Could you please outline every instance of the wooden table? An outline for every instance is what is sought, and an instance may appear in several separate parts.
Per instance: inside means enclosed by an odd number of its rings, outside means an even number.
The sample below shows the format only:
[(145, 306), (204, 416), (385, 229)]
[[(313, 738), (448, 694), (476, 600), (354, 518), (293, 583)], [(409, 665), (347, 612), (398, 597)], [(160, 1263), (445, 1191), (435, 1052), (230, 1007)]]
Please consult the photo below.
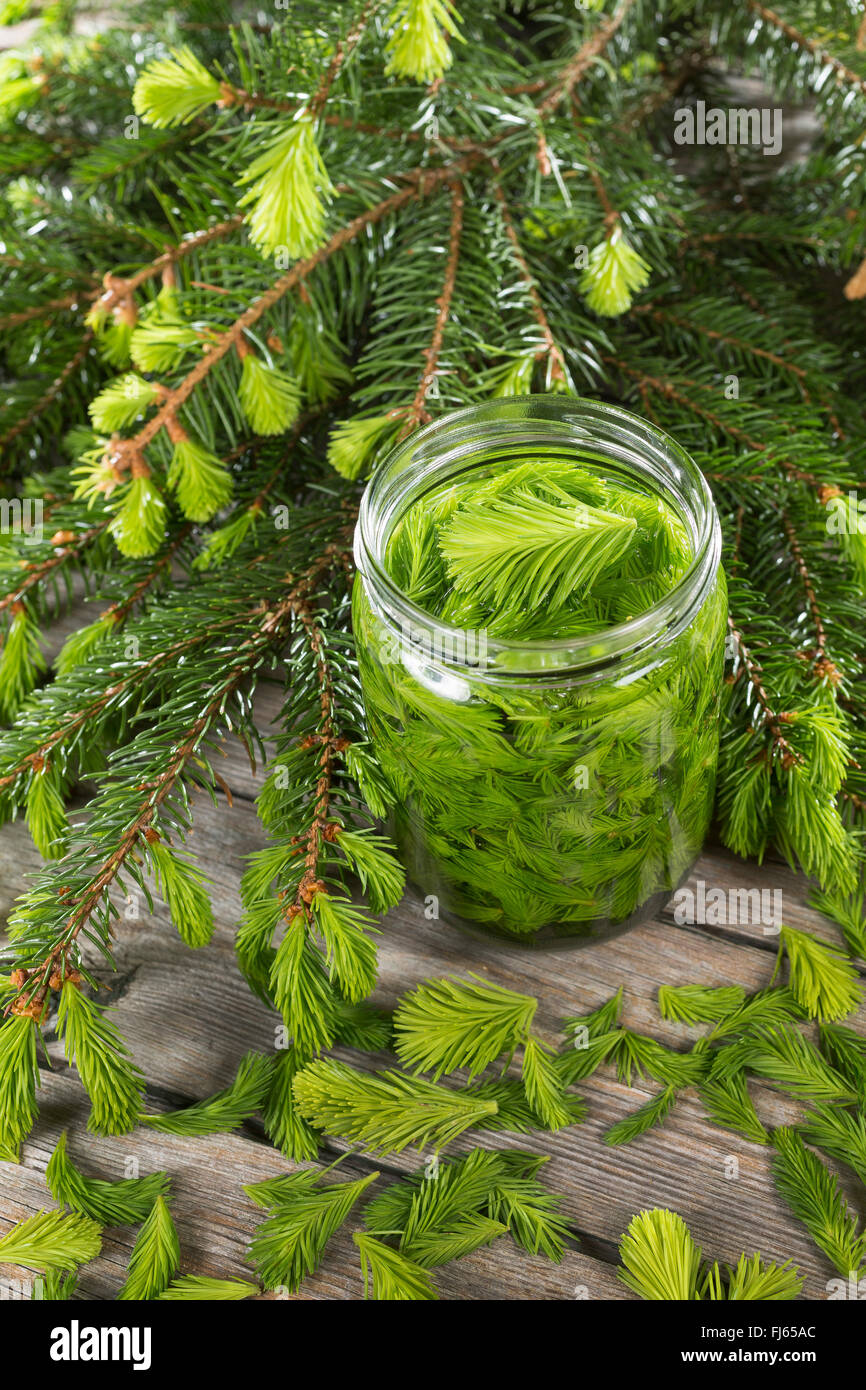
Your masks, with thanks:
[[(710, 1124), (694, 1091), (685, 1091), (667, 1122), (625, 1147), (611, 1148), (601, 1140), (605, 1129), (640, 1105), (656, 1088), (624, 1087), (606, 1066), (578, 1088), (588, 1102), (587, 1122), (555, 1134), (477, 1136), (487, 1147), (522, 1147), (546, 1154), (545, 1183), (564, 1195), (575, 1238), (561, 1265), (523, 1254), (507, 1239), (434, 1273), (443, 1299), (548, 1300), (633, 1298), (616, 1277), (618, 1239), (634, 1213), (664, 1205), (682, 1214), (707, 1256), (733, 1264), (743, 1249), (780, 1262), (791, 1257), (807, 1277), (803, 1297), (824, 1300), (833, 1271), (773, 1188), (767, 1149)], [(277, 1019), (251, 995), (234, 962), (233, 936), (240, 912), (238, 885), (245, 856), (264, 842), (253, 804), (257, 781), (238, 742), (227, 744), (219, 770), (233, 791), (233, 806), (198, 797), (191, 847), (213, 883), (216, 930), (211, 946), (195, 953), (181, 943), (163, 907), (121, 923), (117, 943), (118, 974), (103, 974), (122, 1029), (148, 1082), (148, 1103), (153, 1110), (180, 1107), (226, 1086), (247, 1049), (273, 1049)], [(377, 1001), (389, 1007), (404, 990), (426, 977), (472, 971), (539, 997), (538, 1029), (550, 1042), (561, 1043), (560, 1019), (589, 1011), (625, 985), (624, 1023), (680, 1047), (690, 1031), (660, 1020), (655, 999), (659, 984), (740, 984), (750, 991), (770, 983), (777, 941), (759, 926), (677, 926), (668, 908), (658, 919), (604, 944), (556, 952), (522, 952), (476, 941), (425, 917), (420, 900), (409, 895), (382, 923)], [(0, 1162), (0, 1228), (53, 1203), (44, 1184), (44, 1168), (62, 1129), (69, 1128), (71, 1157), (89, 1174), (110, 1178), (129, 1176), (131, 1159), (142, 1173), (163, 1168), (170, 1173), (185, 1273), (249, 1278), (244, 1251), (262, 1215), (244, 1196), (241, 1185), (288, 1170), (255, 1121), (232, 1134), (192, 1140), (139, 1129), (127, 1137), (101, 1138), (86, 1133), (87, 1099), (54, 1040), (52, 1069), (44, 1068), (38, 1121), (19, 1166)], [(709, 847), (693, 872), (709, 886), (782, 889), (785, 921), (834, 941), (835, 928), (805, 904), (807, 883), (776, 862), (759, 866)], [(328, 1246), (320, 1271), (301, 1288), (299, 1299), (359, 1299), (362, 1295), (355, 1248), (345, 1229)], [(110, 1299), (122, 1282), (135, 1231), (127, 1228), (107, 1232), (101, 1257), (83, 1271), (78, 1292), (85, 1299)], [(3, 918), (38, 858), (21, 821), (0, 831), (0, 912)], [(795, 1121), (799, 1108), (767, 1086), (752, 1085), (758, 1111), (769, 1126)], [(0, 1297), (30, 1297), (21, 1269), (0, 1268)], [(419, 1156), (412, 1152), (374, 1164), (385, 1179), (419, 1167)], [(278, 708), (278, 689), (271, 685), (258, 698), (262, 721)], [(355, 1064), (374, 1068), (394, 1059), (345, 1053)], [(370, 1172), (370, 1160), (354, 1156), (342, 1169), (348, 1173)], [(338, 1149), (328, 1144), (321, 1155), (328, 1162)], [(859, 1197), (842, 1177), (856, 1208)]]

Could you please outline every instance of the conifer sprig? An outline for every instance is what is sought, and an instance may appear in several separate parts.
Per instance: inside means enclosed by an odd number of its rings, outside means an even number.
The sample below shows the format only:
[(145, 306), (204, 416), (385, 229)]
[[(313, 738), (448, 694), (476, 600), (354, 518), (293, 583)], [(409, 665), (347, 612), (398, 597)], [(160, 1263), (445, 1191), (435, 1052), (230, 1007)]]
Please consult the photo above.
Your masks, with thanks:
[(813, 1043), (796, 1029), (781, 1027), (754, 1029), (748, 1037), (718, 1053), (713, 1063), (711, 1079), (727, 1080), (745, 1067), (756, 1074), (783, 1087), (796, 1096), (820, 1102), (855, 1101), (856, 1094), (842, 1076), (829, 1066)]
[[(431, 1071), (435, 1078), (465, 1068), (471, 1081), (501, 1057), (506, 1065), (518, 1047), (522, 1048), (521, 1071), (526, 1103), (546, 1127), (553, 1130), (574, 1123), (574, 1114), (567, 1106), (561, 1074), (550, 1049), (530, 1032), (538, 1001), (473, 976), (470, 983), (447, 980), (427, 981), (403, 998), (394, 1016), (395, 1048), (402, 1061), (420, 1071)], [(492, 1089), (482, 1088), (477, 1094), (493, 1095)]]
[(151, 1212), (157, 1199), (166, 1195), (169, 1180), (167, 1172), (156, 1172), (140, 1178), (130, 1178), (113, 1181), (86, 1177), (71, 1160), (68, 1154), (66, 1132), (63, 1132), (46, 1167), (46, 1182), (55, 1200), (91, 1218), (103, 1226), (136, 1224), (145, 1220)]
[(303, 1068), (293, 1080), (294, 1101), (304, 1119), (326, 1134), (361, 1144), (367, 1152), (398, 1153), (408, 1147), (441, 1149), (471, 1127), (482, 1124), (497, 1113), (497, 1102), (479, 1098), (473, 1091), (449, 1089), (393, 1070), (371, 1076), (332, 1059), (321, 1059)]
[[(395, 799), (359, 720), (340, 721), (357, 696), (340, 557), (290, 615), (280, 603), (345, 522), (337, 500), (324, 533), (312, 527), (308, 491), (341, 497), (321, 470), (325, 436), (342, 477), (355, 480), (403, 431), (460, 404), (534, 387), (622, 399), (687, 445), (712, 483), (725, 531), (735, 669), (726, 688), (718, 805), (723, 839), (738, 853), (762, 856), (772, 844), (816, 878), (852, 953), (863, 955), (859, 838), (865, 805), (861, 629), (866, 552), (857, 501), (864, 441), (857, 346), (864, 212), (820, 190), (857, 187), (864, 87), (862, 55), (800, 4), (783, 17), (754, 0), (720, 19), (701, 8), (665, 16), (665, 80), (645, 58), (658, 50), (657, 15), (630, 0), (608, 13), (563, 11), (523, 30), (508, 10), (435, 0), (352, 5), (332, 36), (302, 0), (297, 15), (267, 27), (171, 23), (150, 4), (135, 36), (108, 19), (97, 39), (68, 35), (49, 9), (32, 52), (3, 63), (0, 104), (16, 140), (4, 142), (3, 371), (0, 435), (8, 488), (46, 501), (46, 537), (4, 533), (0, 559), (0, 715), (0, 815), (25, 815), (40, 854), (67, 857), (40, 875), (13, 918), (7, 1016), (0, 1030), (0, 1152), (13, 1158), (35, 1115), (36, 1031), (62, 987), (61, 1030), (93, 1096), (93, 1128), (128, 1129), (140, 1114), (142, 1081), (109, 1019), (77, 985), (92, 950), (111, 963), (111, 887), (142, 887), (163, 850), (189, 871), (170, 905), (197, 944), (208, 934), (208, 909), (183, 848), (195, 785), (214, 791), (209, 743), (230, 728), (256, 746), (248, 701), (257, 671), (280, 655), (299, 677), (285, 724), (315, 738), (322, 682), (298, 657), (312, 623), (327, 645), (339, 713), (329, 744), (284, 751), (289, 783), (269, 789), (269, 859), (253, 863), (238, 954), (253, 989), (282, 1008), (292, 1043), (265, 1103), (267, 1124), (286, 1150), (312, 1150), (317, 1134), (288, 1098), (295, 1072), (345, 1030), (388, 1044), (383, 1023), (344, 1012), (372, 980), (371, 927), (400, 887), (371, 821)], [(526, 1081), (479, 1079), (473, 1093), (499, 1106), (487, 1121), (533, 1127), (567, 1084), (611, 1063), (623, 1080), (650, 1076), (663, 1090), (622, 1133), (663, 1117), (662, 1097), (696, 1083), (714, 1116), (758, 1141), (767, 1136), (747, 1097), (749, 1072), (811, 1101), (813, 1130), (836, 1148), (865, 1081), (862, 1038), (840, 1024), (860, 993), (845, 959), (787, 929), (790, 986), (740, 1001), (673, 992), (659, 1006), (679, 1022), (709, 1025), (693, 1056), (644, 1041), (609, 1015), (553, 1060), (531, 1039)], [(744, 199), (710, 148), (700, 175), (671, 178), (666, 136), (651, 118), (666, 94), (702, 77), (713, 66), (762, 72), (779, 100), (808, 93), (821, 122), (802, 167), (759, 158)], [(60, 663), (48, 665), (41, 640), (80, 580), (121, 608), (72, 635)], [(783, 1288), (786, 1276), (745, 1263), (706, 1274), (706, 1290)], [(150, 586), (139, 614), (124, 607), (153, 563), (171, 554), (187, 514), (180, 580)], [(248, 433), (283, 428), (302, 404), (323, 415), (282, 460), (283, 436)], [(838, 275), (849, 301), (829, 330), (820, 311), (828, 274)], [(101, 783), (84, 820), (70, 831), (65, 803), (97, 773)], [(588, 144), (587, 129), (616, 130), (616, 161)], [(360, 919), (344, 879), (358, 871), (371, 909)], [(820, 1061), (797, 1029), (803, 1015), (820, 1021)], [(118, 137), (118, 110), (147, 122), (134, 141)], [(68, 453), (50, 475), (34, 474), (71, 430)], [(238, 650), (246, 666), (232, 690), (219, 683)], [(119, 545), (129, 579), (125, 592), (110, 588)], [(446, 758), (444, 784), (454, 802), (461, 760)], [(750, 389), (732, 397), (720, 383), (747, 372)], [(526, 730), (526, 743), (540, 759), (550, 734)], [(329, 812), (315, 811), (327, 771)], [(637, 303), (651, 273), (653, 301)]]
[(313, 1180), (284, 1195), (269, 1217), (259, 1227), (250, 1245), (250, 1258), (267, 1289), (285, 1285), (291, 1292), (297, 1290), (303, 1278), (317, 1268), (328, 1241), (345, 1220), (367, 1187), (380, 1176), (377, 1171), (355, 1181), (319, 1186), (314, 1173)]
[(837, 1024), (825, 1023), (820, 1026), (820, 1045), (823, 1053), (837, 1072), (845, 1077), (861, 1097), (866, 1096), (866, 1038), (846, 1027)]
[(637, 525), (635, 519), (582, 504), (570, 507), (555, 504), (528, 492), (516, 491), (512, 497), (463, 505), (443, 530), (441, 546), (451, 580), (461, 591), (479, 597), (499, 613), (519, 603), (532, 611), (547, 601), (556, 609), (573, 593), (592, 589), (598, 578), (620, 561), (630, 545)]
[(118, 1301), (144, 1301), (162, 1297), (180, 1262), (180, 1248), (177, 1233), (165, 1196), (159, 1195), (141, 1227), (130, 1257), (126, 1280), (117, 1295)]
[(163, 1133), (202, 1136), (234, 1131), (260, 1108), (270, 1092), (273, 1081), (273, 1063), (271, 1058), (251, 1051), (242, 1059), (235, 1077), (229, 1086), (210, 1097), (178, 1111), (141, 1116), (141, 1122), (149, 1128)]
[(432, 1301), (438, 1298), (427, 1270), (401, 1252), (387, 1245), (365, 1232), (355, 1232), (353, 1238), (360, 1254), (365, 1297), (383, 1301)]
[(782, 927), (780, 937), (780, 949), (785, 951), (789, 960), (791, 992), (810, 1017), (825, 1020), (838, 1020), (856, 1010), (863, 997), (856, 970), (843, 951), (819, 940), (813, 935), (787, 927)]
[(431, 1071), (435, 1080), (458, 1069), (466, 1069), (471, 1080), (504, 1054), (511, 1055), (522, 1040), (527, 1037), (537, 1008), (537, 1000), (472, 976), (470, 981), (435, 980), (423, 983), (402, 999), (394, 1015), (395, 1048), (402, 1062), (421, 1071)]
[(646, 1299), (658, 1301), (692, 1301), (697, 1298), (702, 1254), (681, 1217), (667, 1210), (644, 1211), (632, 1220), (620, 1243), (620, 1256), (622, 1263), (619, 1276), (623, 1283)]
[(724, 1078), (707, 1078), (700, 1085), (700, 1097), (713, 1123), (742, 1134), (753, 1142), (765, 1144), (770, 1143), (770, 1135), (758, 1115), (749, 1091), (744, 1071), (736, 1071)]
[(803, 1138), (833, 1159), (852, 1168), (862, 1182), (866, 1183), (866, 1116), (862, 1109), (854, 1112), (844, 1108), (825, 1105), (817, 1105), (803, 1116)]
[(18, 1162), (20, 1144), (30, 1131), (36, 1112), (36, 1090), (39, 1083), (36, 1044), (36, 1024), (34, 1018), (27, 1014), (13, 1014), (0, 1025), (0, 1157), (7, 1161)]
[(708, 1022), (718, 1022), (726, 1017), (745, 1002), (745, 992), (741, 986), (675, 986), (661, 985), (658, 991), (659, 1012), (663, 1018), (689, 1024)]
[(866, 1239), (842, 1194), (836, 1179), (814, 1153), (806, 1147), (797, 1131), (784, 1126), (773, 1133), (774, 1150), (773, 1171), (776, 1185), (796, 1216), (803, 1222), (815, 1242), (844, 1278), (859, 1269), (866, 1254)]
[(71, 1271), (95, 1258), (101, 1250), (100, 1228), (97, 1223), (85, 1215), (58, 1211), (43, 1211), (20, 1222), (0, 1237), (0, 1261), (42, 1271)]
[(248, 1298), (257, 1296), (261, 1291), (258, 1285), (248, 1281), (236, 1279), (229, 1280), (205, 1276), (183, 1275), (174, 1280), (161, 1292), (156, 1297), (161, 1301), (242, 1301)]
[(735, 1268), (728, 1268), (724, 1276), (717, 1262), (702, 1269), (702, 1251), (695, 1243), (685, 1222), (675, 1213), (662, 1208), (642, 1212), (632, 1220), (620, 1243), (620, 1280), (643, 1298), (652, 1301), (730, 1300), (735, 1301), (785, 1301), (798, 1298), (804, 1279), (788, 1262), (781, 1266), (763, 1261), (760, 1255), (741, 1255)]
[(59, 1033), (63, 1036), (67, 1060), (76, 1067), (92, 1104), (87, 1127), (97, 1133), (123, 1133), (133, 1128), (141, 1113), (145, 1078), (132, 1060), (122, 1036), (100, 1007), (83, 994), (77, 983), (68, 979), (62, 983), (57, 1025)]

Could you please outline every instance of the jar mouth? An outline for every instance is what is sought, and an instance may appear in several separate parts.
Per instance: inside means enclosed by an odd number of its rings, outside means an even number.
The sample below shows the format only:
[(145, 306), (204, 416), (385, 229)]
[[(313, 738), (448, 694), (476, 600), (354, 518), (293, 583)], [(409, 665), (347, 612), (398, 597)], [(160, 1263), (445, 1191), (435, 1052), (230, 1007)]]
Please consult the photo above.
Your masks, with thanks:
[[(721, 555), (721, 529), (707, 480), (689, 454), (669, 435), (630, 411), (590, 399), (532, 395), (505, 399), (453, 411), (411, 435), (392, 450), (372, 476), (362, 497), (355, 537), (355, 562), (375, 612), (389, 627), (439, 665), (460, 674), (483, 674), (485, 679), (590, 678), (603, 672), (609, 677), (612, 663), (638, 672), (648, 652), (670, 643), (690, 624), (715, 582)], [(589, 451), (612, 472), (642, 480), (674, 506), (688, 532), (693, 557), (677, 582), (662, 599), (633, 618), (594, 633), (548, 640), (519, 640), (485, 636), (481, 657), (476, 633), (442, 620), (417, 605), (398, 588), (384, 567), (385, 548), (392, 532), (408, 506), (435, 485), (478, 466), (556, 452), (558, 457)]]

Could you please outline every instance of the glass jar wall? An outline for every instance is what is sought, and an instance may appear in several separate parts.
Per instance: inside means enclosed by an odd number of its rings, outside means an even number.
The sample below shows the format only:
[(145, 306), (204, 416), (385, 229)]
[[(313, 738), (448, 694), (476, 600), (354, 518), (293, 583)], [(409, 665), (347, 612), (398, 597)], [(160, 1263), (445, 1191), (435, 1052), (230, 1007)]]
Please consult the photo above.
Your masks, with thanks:
[[(402, 442), (374, 475), (363, 498), (356, 537), (355, 631), (370, 741), (392, 796), (391, 831), (411, 879), (446, 920), (529, 947), (592, 940), (634, 924), (657, 911), (686, 874), (700, 850), (711, 817), (717, 756), (727, 608), (718, 519), (707, 485), (696, 465), (674, 441), (628, 411), (589, 401), (538, 396), (512, 399), (453, 413)], [(639, 534), (643, 515), (662, 516), (682, 551), (666, 591), (647, 570), (659, 546), (635, 541), (624, 568), (609, 563), (589, 600), (557, 609), (552, 588), (535, 585), (536, 608), (520, 614), (521, 590), (499, 585), (498, 601), (508, 612), (478, 621), (488, 611), (451, 589), (431, 598), (433, 586), (396, 562), (397, 547), (429, 517), (448, 519), (442, 547), (449, 564), (460, 537), (452, 519), (485, 527), (485, 516), (507, 521), (510, 479), (522, 480), (528, 467), (543, 497), (574, 505), (581, 526), (598, 512), (579, 499), (600, 500)], [(418, 540), (419, 569), (433, 543)], [(447, 587), (455, 570), (440, 564), (439, 579)], [(448, 620), (461, 612), (474, 622)]]

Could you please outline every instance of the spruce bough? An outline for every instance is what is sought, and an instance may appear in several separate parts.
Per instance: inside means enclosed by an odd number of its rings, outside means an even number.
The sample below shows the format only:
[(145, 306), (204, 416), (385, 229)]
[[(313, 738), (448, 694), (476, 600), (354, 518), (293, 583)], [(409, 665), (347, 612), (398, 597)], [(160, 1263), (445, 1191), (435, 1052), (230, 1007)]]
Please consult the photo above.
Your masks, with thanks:
[[(345, 591), (357, 481), (396, 440), (446, 409), (533, 389), (621, 399), (684, 442), (710, 479), (725, 531), (733, 669), (726, 689), (718, 807), (722, 837), (737, 853), (762, 856), (772, 845), (820, 881), (820, 905), (841, 925), (849, 950), (863, 956), (862, 830), (866, 788), (861, 640), (866, 551), (860, 509), (865, 435), (860, 403), (863, 63), (844, 4), (816, 31), (813, 6), (790, 0), (782, 16), (754, 2), (725, 13), (696, 0), (663, 17), (639, 0), (559, 12), (525, 32), (509, 9), (425, 0), (388, 7), (352, 5), (323, 33), (320, 7), (300, 0), (262, 34), (222, 0), (176, 3), (169, 38), (163, 6), (144, 0), (129, 27), (69, 39), (64, 7), (43, 10), (32, 49), (5, 56), (2, 71), (3, 373), (0, 436), (5, 495), (22, 513), (0, 536), (0, 815), (24, 817), (45, 865), (14, 911), (0, 992), (0, 1155), (14, 1160), (36, 1117), (38, 1033), (62, 992), (64, 1044), (92, 1098), (92, 1130), (128, 1131), (142, 1114), (143, 1080), (111, 1018), (88, 999), (95, 961), (113, 964), (111, 889), (163, 892), (191, 946), (209, 935), (204, 886), (185, 857), (193, 790), (219, 795), (213, 748), (229, 730), (259, 749), (249, 698), (261, 673), (285, 655), (292, 670), (282, 739), (259, 808), (270, 846), (248, 864), (237, 956), (253, 991), (281, 1010), (294, 1045), (276, 1067), (265, 1120), (276, 1143), (309, 1156), (316, 1136), (291, 1099), (297, 1072), (346, 1034), (382, 1037), (382, 1020), (351, 1013), (371, 976), (370, 927), (400, 889), (399, 868), (374, 828), (392, 794), (365, 736)], [(795, 169), (747, 153), (748, 198), (736, 189), (722, 152), (709, 149), (697, 181), (670, 172), (669, 94), (704, 79), (708, 61), (763, 73), (778, 100), (810, 92), (822, 122), (812, 150)], [(841, 1022), (852, 985), (838, 961), (816, 986), (814, 961), (793, 945), (791, 989), (709, 1006), (715, 1040), (735, 1046), (740, 1026), (792, 1024), (802, 1006), (818, 1012), (822, 1061), (756, 1039), (702, 1087), (718, 1120), (737, 1115), (759, 1141), (764, 1126), (742, 1106), (750, 1063), (785, 1064), (787, 1078), (863, 1093), (864, 1040)], [(44, 1266), (47, 1296), (69, 1296), (71, 1267), (96, 1253), (91, 1218), (50, 1214), (6, 1246)], [(841, 1261), (856, 1252), (859, 1236), (814, 1167), (787, 1145), (785, 1188)], [(243, 1297), (256, 1286), (169, 1275), (174, 1259), (167, 1207), (158, 1208), (132, 1288), (166, 1287), (167, 1298)], [(641, 1048), (598, 1020), (587, 1050), (556, 1064), (574, 1078), (611, 1057), (624, 1068)], [(42, 638), (82, 582), (100, 606), (49, 662)], [(371, 1289), (424, 1289), (415, 1258), (404, 1268), (367, 1241)], [(189, 1124), (240, 1122), (253, 1102), (249, 1079)], [(848, 1123), (828, 1119), (826, 1098), (813, 1097), (808, 1133), (833, 1151)], [(363, 863), (371, 913), (349, 912), (341, 885)], [(828, 269), (848, 287), (829, 321), (821, 312)], [(67, 816), (76, 791), (88, 797), (87, 826)], [(137, 119), (136, 141), (119, 137), (122, 112)], [(664, 1096), (673, 1072), (654, 1054)], [(26, 513), (42, 504), (41, 532)]]

